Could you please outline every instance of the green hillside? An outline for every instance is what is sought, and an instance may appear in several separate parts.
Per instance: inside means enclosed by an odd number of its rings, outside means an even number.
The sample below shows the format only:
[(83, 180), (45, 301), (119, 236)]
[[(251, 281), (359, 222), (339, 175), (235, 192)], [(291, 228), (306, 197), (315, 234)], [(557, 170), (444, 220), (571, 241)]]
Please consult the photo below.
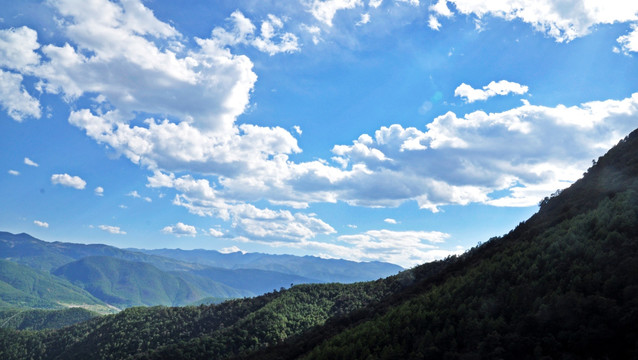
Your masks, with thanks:
[[(638, 356), (638, 203), (638, 134), (634, 132), (598, 161), (581, 180), (565, 191), (544, 200), (538, 213), (502, 238), (495, 238), (463, 255), (446, 260), (447, 270), (432, 278), (427, 278), (356, 315), (337, 320), (298, 339), (253, 355), (253, 359), (402, 359), (421, 358), (488, 359), (500, 358), (521, 359), (555, 358), (574, 359), (629, 359)], [(427, 264), (413, 270), (418, 272), (431, 266)]]
[(4, 260), (0, 260), (0, 306), (5, 307), (58, 309), (70, 305), (92, 305), (105, 307), (105, 304), (82, 289), (74, 285), (63, 279), (58, 278), (47, 273), (41, 272), (19, 264)]
[(602, 158), (572, 187), (543, 201), (539, 212), (504, 236), (493, 238), (461, 255), (422, 265), (383, 280), (350, 284), (323, 284), (301, 285), (249, 299), (239, 299), (208, 306), (134, 308), (55, 331), (30, 332), (0, 329), (0, 359), (123, 359), (422, 359), (634, 359), (638, 357), (638, 181), (638, 132), (634, 132)]
[(98, 313), (81, 308), (69, 308), (60, 310), (20, 309), (0, 310), (0, 327), (4, 328), (20, 330), (33, 330), (56, 329), (62, 328), (70, 325), (89, 320), (99, 315)]
[(246, 296), (252, 293), (235, 289), (212, 280), (188, 274), (182, 274), (178, 272), (165, 272), (148, 263), (128, 261), (112, 257), (95, 256), (82, 259), (65, 265), (53, 271), (54, 275), (60, 276), (81, 287), (96, 297), (107, 303), (120, 307), (125, 307), (145, 305), (184, 305), (206, 297), (216, 297), (233, 298)]

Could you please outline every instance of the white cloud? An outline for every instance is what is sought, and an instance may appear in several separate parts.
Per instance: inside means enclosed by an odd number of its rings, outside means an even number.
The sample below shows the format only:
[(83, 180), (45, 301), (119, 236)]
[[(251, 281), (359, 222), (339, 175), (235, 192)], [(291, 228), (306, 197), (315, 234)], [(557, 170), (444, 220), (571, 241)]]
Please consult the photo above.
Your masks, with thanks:
[(40, 165), (35, 162), (27, 157), (25, 157), (24, 160), (24, 164), (35, 167), (37, 167)]
[(310, 4), (310, 8), (309, 10), (314, 17), (321, 22), (331, 27), (333, 25), (332, 21), (337, 11), (342, 10), (350, 9), (354, 9), (356, 7), (364, 5), (361, 0), (313, 0)]
[(177, 224), (171, 226), (167, 226), (162, 229), (163, 233), (176, 235), (177, 237), (186, 236), (194, 237), (197, 233), (196, 227), (179, 222)]
[(74, 188), (80, 190), (84, 189), (86, 185), (86, 181), (78, 176), (73, 176), (66, 174), (52, 174), (51, 179), (52, 184), (56, 185), (57, 184), (65, 186)]
[(385, 220), (384, 218), (384, 222), (391, 224), (397, 224), (398, 222), (394, 219), (390, 218), (386, 218)]
[(12, 169), (8, 170), (8, 173), (11, 175), (16, 176), (20, 175), (20, 172)]
[(445, 0), (438, 0), (437, 2), (429, 7), (429, 9), (438, 15), (450, 18), (453, 14), (447, 5), (447, 1)]
[(504, 80), (497, 81), (499, 82), (492, 81), (482, 89), (475, 89), (468, 85), (463, 83), (455, 89), (454, 95), (465, 99), (469, 103), (479, 100), (486, 100), (491, 97), (498, 95), (507, 95), (511, 93), (522, 95), (528, 91), (528, 87), (517, 83)]
[(454, 4), (458, 12), (462, 14), (472, 14), (480, 18), (489, 15), (503, 18), (507, 20), (519, 19), (524, 22), (531, 24), (536, 30), (541, 31), (561, 42), (569, 41), (587, 35), (596, 24), (611, 24), (617, 22), (632, 22), (638, 20), (638, 1), (612, 0), (604, 2), (584, 0), (563, 1), (559, 0), (527, 0), (511, 1), (489, 0), (448, 0)]
[(368, 13), (363, 13), (362, 15), (361, 13), (361, 18), (359, 22), (356, 23), (357, 26), (360, 26), (366, 24), (370, 22), (370, 14)]
[(311, 35), (313, 43), (316, 45), (322, 40), (321, 35), (321, 29), (317, 26), (309, 26), (305, 24), (301, 24), (300, 28)]
[(47, 228), (49, 227), (49, 224), (46, 222), (41, 221), (37, 220), (34, 220), (34, 224), (40, 227)]
[(293, 34), (288, 32), (284, 33), (279, 33), (285, 24), (282, 19), (272, 14), (268, 14), (267, 19), (262, 22), (259, 36), (255, 35), (256, 26), (238, 10), (232, 13), (229, 19), (233, 27), (229, 30), (217, 26), (212, 32), (212, 39), (218, 43), (221, 47), (232, 45), (244, 44), (253, 46), (259, 50), (272, 56), (278, 53), (292, 53), (300, 50), (297, 37)]
[(428, 25), (431, 29), (436, 30), (438, 31), (441, 27), (441, 23), (439, 22), (437, 17), (433, 15), (430, 15), (428, 22)]
[(420, 5), (420, 1), (418, 0), (395, 0), (398, 2), (407, 3), (413, 6), (418, 6)]
[(220, 250), (219, 251), (220, 253), (227, 254), (233, 253), (240, 252), (245, 255), (246, 251), (241, 250), (240, 248), (236, 246), (231, 246), (233, 247), (227, 247)]
[(346, 244), (326, 249), (335, 256), (360, 261), (385, 261), (407, 267), (413, 266), (445, 257), (460, 251), (452, 251), (440, 249), (437, 244), (443, 243), (450, 235), (445, 233), (434, 231), (393, 231), (382, 229), (384, 230), (371, 230), (360, 234), (339, 236), (338, 240)]
[(104, 189), (100, 186), (99, 186), (94, 189), (94, 191), (95, 195), (99, 196), (103, 196), (104, 192)]
[[(109, 105), (117, 109), (119, 119), (125, 124), (139, 112), (169, 114), (184, 120), (195, 128), (208, 132), (233, 132), (235, 117), (244, 112), (249, 102), (249, 95), (256, 80), (251, 61), (245, 56), (236, 56), (212, 39), (195, 39), (196, 47), (188, 51), (171, 49), (182, 48), (181, 35), (169, 25), (161, 22), (138, 0), (129, 0), (119, 4), (105, 0), (87, 1), (68, 0), (51, 2), (61, 16), (60, 24), (68, 39), (64, 46), (46, 45), (40, 48), (46, 60), (37, 64), (24, 66), (23, 73), (40, 78), (36, 89), (50, 93), (62, 94), (68, 100), (73, 100), (88, 92), (103, 105)], [(176, 45), (166, 47), (167, 43)]]
[(23, 76), (22, 75), (0, 70), (0, 105), (9, 115), (13, 119), (17, 121), (22, 121), (24, 118), (29, 117), (39, 118), (41, 114), (40, 104), (38, 100), (29, 95), (22, 85)]
[(4, 29), (0, 30), (0, 67), (6, 67), (14, 70), (23, 71), (29, 70), (40, 62), (40, 56), (34, 51), (40, 47), (37, 41), (37, 32), (25, 26), (18, 28)]
[(141, 195), (135, 190), (132, 191), (126, 194), (126, 196), (129, 196), (135, 198), (141, 198)]
[(383, 0), (370, 0), (369, 3), (369, 7), (373, 8), (377, 8), (382, 4)]
[(214, 228), (210, 228), (209, 230), (209, 234), (212, 236), (216, 237), (220, 237), (224, 236), (224, 233), (221, 231)]
[(99, 225), (98, 228), (109, 233), (114, 234), (120, 235), (124, 235), (127, 233), (119, 228), (121, 227), (104, 225)]
[(618, 37), (617, 41), (621, 46), (622, 50), (625, 54), (629, 54), (631, 52), (638, 52), (638, 24), (632, 24), (631, 28), (633, 28), (629, 34)]

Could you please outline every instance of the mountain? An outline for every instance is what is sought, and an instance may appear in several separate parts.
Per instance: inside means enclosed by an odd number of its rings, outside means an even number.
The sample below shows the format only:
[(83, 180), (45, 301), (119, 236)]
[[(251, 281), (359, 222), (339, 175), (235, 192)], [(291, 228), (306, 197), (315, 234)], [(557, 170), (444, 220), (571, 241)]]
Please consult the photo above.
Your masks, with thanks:
[(4, 260), (0, 260), (0, 307), (58, 309), (68, 306), (93, 306), (97, 309), (106, 310), (105, 304), (82, 289), (64, 280), (47, 273), (41, 272), (19, 264)]
[(28, 332), (0, 329), (0, 359), (77, 359), (89, 358), (184, 359), (444, 359), (634, 359), (638, 357), (638, 181), (638, 132), (633, 132), (593, 165), (583, 178), (567, 189), (543, 200), (537, 213), (504, 236), (493, 238), (461, 255), (425, 264), (384, 279), (350, 284), (318, 284), (300, 285), (248, 299), (239, 299), (209, 306), (134, 308), (55, 331)]
[(444, 260), (446, 270), (432, 276), (417, 275), (434, 265), (426, 264), (413, 270), (417, 282), (360, 312), (330, 322), (288, 342), (268, 348), (244, 358), (253, 359), (364, 359), (455, 358), (482, 359), (505, 358), (527, 359), (550, 358), (575, 359), (634, 359), (638, 357), (638, 244), (638, 132), (634, 131), (594, 164), (581, 179), (567, 189), (543, 200), (537, 213), (505, 236), (491, 239), (461, 256)]
[(186, 262), (195, 263), (217, 268), (234, 269), (255, 269), (273, 271), (286, 274), (291, 274), (313, 279), (320, 282), (336, 282), (347, 283), (372, 280), (397, 274), (403, 268), (393, 264), (381, 262), (357, 262), (339, 259), (327, 259), (311, 256), (276, 255), (259, 253), (244, 253), (240, 252), (224, 253), (212, 250), (205, 250), (157, 249), (153, 250), (135, 249), (128, 249), (133, 251), (165, 257)]
[(236, 289), (203, 277), (181, 272), (165, 272), (148, 263), (129, 261), (107, 256), (89, 256), (62, 266), (51, 273), (63, 278), (82, 288), (103, 301), (119, 307), (125, 307), (145, 305), (184, 305), (206, 297), (216, 297), (231, 298), (255, 295), (249, 291)]
[(179, 261), (164, 257), (151, 255), (120, 249), (112, 246), (100, 244), (82, 244), (59, 242), (46, 242), (35, 238), (25, 233), (15, 234), (0, 231), (0, 258), (13, 261), (39, 270), (50, 271), (68, 263), (90, 256), (107, 256), (121, 259), (149, 263), (164, 271), (201, 269), (205, 266)]

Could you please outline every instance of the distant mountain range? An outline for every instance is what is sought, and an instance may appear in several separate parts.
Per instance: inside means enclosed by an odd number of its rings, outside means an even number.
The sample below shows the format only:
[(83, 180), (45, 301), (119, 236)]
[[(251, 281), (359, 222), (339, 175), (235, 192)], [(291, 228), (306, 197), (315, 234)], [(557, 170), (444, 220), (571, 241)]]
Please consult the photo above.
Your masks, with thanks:
[(0, 307), (39, 308), (62, 308), (70, 306), (90, 307), (93, 311), (108, 312), (115, 308), (161, 305), (175, 306), (257, 295), (287, 287), (293, 284), (335, 282), (348, 283), (382, 278), (399, 272), (402, 268), (392, 264), (376, 262), (368, 263), (287, 255), (249, 254), (238, 253), (224, 254), (216, 251), (167, 249), (155, 250), (123, 249), (101, 244), (81, 244), (43, 241), (26, 234), (0, 233)]

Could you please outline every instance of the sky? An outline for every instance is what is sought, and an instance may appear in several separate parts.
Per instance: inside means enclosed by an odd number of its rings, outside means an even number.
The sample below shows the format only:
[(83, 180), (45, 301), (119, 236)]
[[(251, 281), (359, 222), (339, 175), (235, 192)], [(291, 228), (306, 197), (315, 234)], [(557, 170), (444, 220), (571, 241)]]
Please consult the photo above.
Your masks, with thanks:
[(539, 200), (579, 179), (591, 163), (638, 126), (638, 2), (622, 0), (435, 0), (235, 0), (231, 1), (105, 0), (0, 1), (0, 230), (30, 234), (44, 240), (110, 244), (118, 247), (204, 249), (318, 256), (363, 261), (385, 261), (408, 267), (463, 252), (492, 237), (503, 235), (537, 211)]

